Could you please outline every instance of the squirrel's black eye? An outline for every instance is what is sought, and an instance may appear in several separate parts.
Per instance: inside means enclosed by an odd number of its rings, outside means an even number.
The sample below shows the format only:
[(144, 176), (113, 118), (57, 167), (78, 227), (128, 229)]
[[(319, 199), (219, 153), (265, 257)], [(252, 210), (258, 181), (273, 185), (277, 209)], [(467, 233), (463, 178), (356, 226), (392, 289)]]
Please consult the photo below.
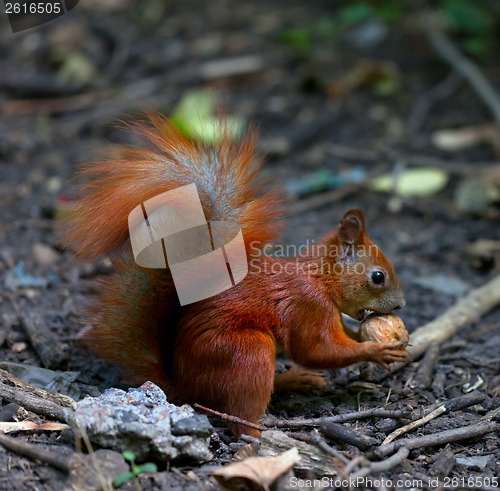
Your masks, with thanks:
[(378, 270), (373, 272), (372, 273), (371, 278), (374, 284), (379, 285), (383, 284), (385, 280), (385, 276), (383, 272)]

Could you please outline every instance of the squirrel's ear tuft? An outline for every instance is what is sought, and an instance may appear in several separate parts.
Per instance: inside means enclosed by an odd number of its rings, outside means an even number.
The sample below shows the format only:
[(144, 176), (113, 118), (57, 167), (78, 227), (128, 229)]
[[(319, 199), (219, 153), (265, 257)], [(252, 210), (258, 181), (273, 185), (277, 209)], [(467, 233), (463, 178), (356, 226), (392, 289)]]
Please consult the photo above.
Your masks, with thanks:
[(338, 236), (341, 242), (352, 245), (359, 242), (365, 230), (365, 220), (363, 212), (359, 209), (355, 208), (348, 211), (341, 220), (338, 231)]

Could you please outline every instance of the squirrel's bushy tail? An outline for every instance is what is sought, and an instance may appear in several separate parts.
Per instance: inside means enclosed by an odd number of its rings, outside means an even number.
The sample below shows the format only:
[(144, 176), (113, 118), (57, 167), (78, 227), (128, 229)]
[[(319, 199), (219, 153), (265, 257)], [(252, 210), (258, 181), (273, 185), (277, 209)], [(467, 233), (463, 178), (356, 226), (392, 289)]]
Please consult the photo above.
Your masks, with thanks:
[(168, 119), (156, 114), (150, 114), (145, 122), (131, 125), (149, 144), (145, 149), (119, 146), (112, 149), (107, 159), (85, 165), (79, 175), (84, 182), (81, 187), (82, 194), (75, 210), (63, 225), (63, 243), (82, 258), (91, 259), (116, 251), (113, 257), (115, 273), (100, 279), (98, 301), (87, 311), (87, 321), (91, 326), (85, 335), (86, 344), (105, 359), (121, 367), (130, 380), (136, 382), (151, 380), (163, 387), (170, 399), (176, 400), (177, 389), (171, 383), (171, 366), (176, 335), (182, 313), (169, 269), (143, 269), (133, 262), (131, 247), (121, 247), (129, 242), (128, 215), (135, 207), (160, 194), (188, 184), (196, 185), (207, 221), (235, 221), (239, 223), (246, 245), (267, 242), (276, 236), (279, 200), (276, 194), (262, 192), (262, 188), (254, 180), (261, 164), (255, 155), (255, 135), (250, 131), (241, 142), (234, 142), (225, 135), (219, 145), (212, 147), (187, 139)]
[(154, 112), (147, 116), (146, 121), (129, 125), (138, 133), (144, 137), (148, 144), (146, 149), (123, 146), (113, 147), (107, 159), (85, 165), (78, 175), (86, 182), (81, 186), (82, 194), (75, 210), (65, 224), (64, 243), (79, 256), (86, 259), (94, 259), (117, 249), (129, 239), (128, 214), (137, 206), (147, 200), (167, 191), (192, 183), (196, 185), (207, 220), (230, 220), (239, 222), (246, 245), (256, 241), (264, 243), (276, 237), (279, 200), (276, 193), (264, 193), (255, 181), (261, 162), (256, 156), (255, 132), (249, 131), (242, 140), (237, 142), (230, 139), (225, 131), (221, 129), (222, 138), (220, 143), (212, 147), (188, 139), (166, 118)]

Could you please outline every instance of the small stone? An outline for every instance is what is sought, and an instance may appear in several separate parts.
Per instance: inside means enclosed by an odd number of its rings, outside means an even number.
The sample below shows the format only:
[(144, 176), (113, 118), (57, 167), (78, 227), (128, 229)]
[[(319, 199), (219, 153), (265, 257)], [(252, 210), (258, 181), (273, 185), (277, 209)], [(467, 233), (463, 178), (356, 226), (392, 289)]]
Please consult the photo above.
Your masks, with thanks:
[(212, 428), (206, 416), (197, 414), (188, 404), (181, 407), (170, 404), (162, 390), (151, 382), (146, 382), (141, 387), (125, 391), (113, 388), (106, 391), (98, 398), (88, 397), (77, 403), (74, 417), (78, 425), (86, 431), (91, 441), (102, 447), (114, 449), (120, 451), (131, 450), (139, 462), (150, 457), (164, 460), (187, 459), (200, 463), (210, 460), (209, 439), (212, 432)]
[(32, 253), (35, 260), (39, 265), (49, 267), (47, 266), (51, 266), (57, 262), (60, 256), (55, 250), (48, 246), (44, 244), (38, 242), (32, 245)]

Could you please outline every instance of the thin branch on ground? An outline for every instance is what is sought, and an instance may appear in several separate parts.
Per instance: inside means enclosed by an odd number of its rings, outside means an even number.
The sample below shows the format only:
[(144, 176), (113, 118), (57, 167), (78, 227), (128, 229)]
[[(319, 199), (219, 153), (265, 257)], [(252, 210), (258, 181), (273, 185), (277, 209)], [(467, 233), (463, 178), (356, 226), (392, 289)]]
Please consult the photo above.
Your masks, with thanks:
[[(464, 297), (458, 300), (456, 304), (432, 321), (419, 328), (411, 334), (409, 345), (407, 349), (409, 353), (409, 360), (413, 361), (417, 359), (433, 344), (440, 344), (449, 339), (462, 329), (481, 318), (481, 316), (488, 312), (500, 303), (500, 274), (481, 287), (472, 290)], [(390, 369), (393, 372), (406, 365), (406, 363), (394, 363)]]
[(68, 422), (68, 408), (72, 406), (76, 401), (67, 396), (35, 387), (12, 375), (7, 371), (0, 369), (0, 398), (4, 399), (21, 406), (28, 410), (40, 415), (60, 421)]
[(427, 408), (425, 416), (415, 420), (404, 426), (397, 429), (386, 437), (382, 444), (387, 444), (393, 441), (394, 439), (411, 430), (419, 427), (440, 416), (451, 412), (460, 410), (483, 402), (486, 397), (484, 393), (478, 392), (477, 391), (448, 400), (437, 407)]
[(67, 474), (71, 473), (72, 466), (66, 457), (64, 457), (54, 452), (37, 446), (6, 435), (0, 432), (0, 443), (9, 450), (19, 455), (45, 463)]
[[(446, 160), (431, 156), (410, 154), (403, 154), (404, 158), (408, 165), (412, 166), (433, 167), (437, 167), (454, 174), (463, 175), (477, 175), (478, 171), (490, 169), (499, 163), (495, 161), (474, 162), (468, 161)], [(373, 150), (334, 144), (329, 144), (327, 148), (327, 153), (340, 159), (357, 161), (372, 162), (382, 161), (385, 158), (382, 151), (378, 150)]]
[(425, 416), (406, 425), (397, 429), (391, 433), (384, 439), (383, 444), (387, 444), (391, 442), (400, 436), (407, 432), (424, 425), (425, 424), (443, 414), (447, 412), (445, 407), (446, 406), (442, 405), (437, 408)]
[(499, 426), (497, 422), (482, 422), (431, 434), (415, 437), (402, 440), (379, 446), (373, 453), (376, 457), (384, 457), (392, 453), (402, 446), (406, 447), (410, 450), (423, 447), (443, 445), (453, 442), (465, 440), (481, 436), (498, 430)]
[(366, 451), (378, 445), (378, 441), (374, 438), (363, 434), (359, 432), (347, 425), (339, 423), (332, 422), (326, 419), (321, 425), (320, 428), (321, 433), (327, 438), (332, 441), (345, 443), (356, 447), (363, 451)]
[(412, 389), (418, 387), (423, 388), (428, 388), (432, 383), (434, 372), (439, 359), (440, 347), (439, 345), (431, 345), (424, 355), (418, 367), (415, 375), (409, 384)]
[(289, 208), (288, 215), (294, 215), (306, 212), (319, 207), (327, 205), (331, 203), (340, 201), (350, 194), (355, 192), (364, 186), (370, 180), (381, 175), (382, 174), (387, 171), (387, 164), (382, 164), (377, 166), (370, 172), (366, 175), (362, 182), (350, 183), (345, 185), (340, 188), (331, 190), (323, 193), (315, 194), (305, 199), (293, 203)]
[(364, 466), (358, 471), (350, 476), (355, 479), (362, 478), (375, 473), (387, 471), (397, 466), (404, 462), (410, 453), (410, 449), (405, 446), (403, 446), (398, 449), (396, 453), (389, 457), (381, 461), (373, 462), (367, 460), (368, 464)]
[[(104, 474), (89, 437), (86, 429), (74, 422), (73, 428), (73, 432), (75, 440), (75, 447), (77, 452), (77, 456), (79, 457), (81, 464), (88, 466), (90, 471), (95, 474), (100, 484), (102, 491), (113, 491), (114, 488), (110, 480), (105, 478)], [(83, 441), (90, 459), (90, 467), (83, 458), (82, 440)]]
[(426, 118), (434, 105), (438, 102), (449, 97), (459, 88), (463, 81), (463, 77), (454, 70), (452, 70), (444, 79), (427, 91), (418, 97), (410, 113), (407, 123), (407, 131), (411, 134), (417, 133), (423, 125)]
[(235, 416), (220, 412), (201, 405), (196, 403), (192, 405), (193, 407), (200, 410), (219, 417), (225, 421), (232, 423), (240, 424), (248, 427), (256, 429), (261, 431), (265, 431), (269, 428), (264, 427), (264, 426), (253, 423)]
[(243, 56), (210, 60), (198, 65), (183, 67), (171, 71), (166, 75), (160, 75), (147, 77), (116, 87), (109, 87), (99, 91), (61, 97), (38, 99), (24, 99), (3, 101), (1, 113), (10, 116), (24, 115), (39, 112), (53, 114), (85, 110), (92, 110), (102, 102), (109, 101), (116, 106), (120, 107), (124, 102), (133, 102), (158, 93), (167, 85), (180, 84), (185, 87), (195, 85), (201, 82), (256, 73), (264, 69), (265, 65), (262, 57), (258, 55), (245, 55)]
[(396, 418), (398, 419), (411, 417), (411, 412), (407, 410), (390, 410), (377, 407), (368, 409), (326, 417), (316, 418), (297, 418), (288, 420), (280, 419), (270, 415), (266, 416), (262, 421), (267, 427), (294, 429), (292, 428), (315, 427), (319, 426), (326, 421), (330, 421), (336, 423), (341, 423), (354, 420), (376, 417), (377, 418)]
[(431, 14), (421, 14), (420, 25), (432, 46), (442, 59), (446, 61), (454, 70), (463, 76), (490, 111), (498, 127), (500, 128), (500, 96), (475, 64), (459, 50), (449, 37), (437, 26)]

